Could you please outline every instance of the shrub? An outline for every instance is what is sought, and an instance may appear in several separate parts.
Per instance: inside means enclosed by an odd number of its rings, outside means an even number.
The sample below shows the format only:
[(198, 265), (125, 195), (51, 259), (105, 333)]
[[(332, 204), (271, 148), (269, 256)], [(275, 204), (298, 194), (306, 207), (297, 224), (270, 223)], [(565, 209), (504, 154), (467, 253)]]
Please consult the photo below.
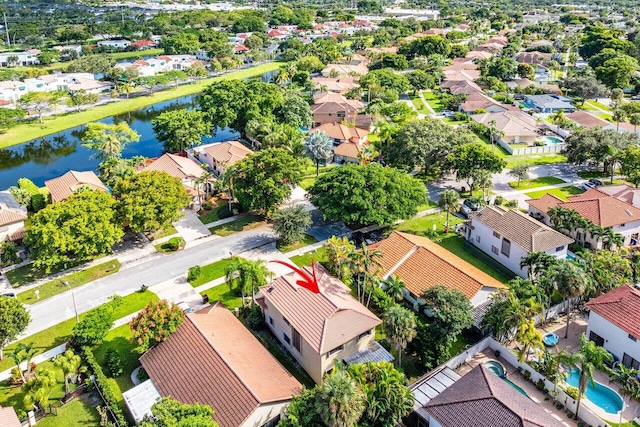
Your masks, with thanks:
[(495, 199), (495, 204), (498, 205), (502, 205), (504, 202), (504, 197), (500, 195), (497, 195)]
[(211, 210), (212, 208), (212, 206), (211, 202), (205, 202), (207, 203), (203, 204), (203, 209), (207, 210)]
[(531, 376), (531, 372), (527, 370), (524, 370), (523, 373), (523, 375), (526, 380), (530, 380)]
[(579, 389), (576, 387), (571, 386), (567, 386), (565, 390), (566, 394), (573, 398), (575, 400), (577, 400), (579, 395)]
[(136, 377), (137, 378), (139, 382), (143, 382), (150, 378), (144, 369), (145, 368), (140, 367), (137, 372)]
[(182, 239), (179, 237), (172, 237), (168, 242), (169, 247), (171, 251), (177, 251), (180, 247), (182, 244)]
[(254, 305), (246, 309), (245, 316), (247, 324), (249, 327), (255, 330), (260, 329), (264, 324), (264, 318), (261, 309), (259, 305)]
[(46, 201), (45, 196), (41, 193), (37, 193), (32, 196), (31, 201), (31, 207), (34, 212), (37, 212), (41, 210), (45, 207), (46, 207)]
[(465, 122), (469, 120), (469, 116), (467, 114), (460, 112), (455, 112), (453, 116), (453, 119), (456, 121), (465, 121)]
[(543, 146), (545, 145), (544, 141), (536, 141), (535, 140), (534, 145), (538, 147)]
[(516, 200), (510, 200), (506, 202), (506, 207), (511, 208), (516, 208), (518, 205), (518, 201)]
[(563, 404), (559, 402), (556, 402), (555, 406), (557, 410), (558, 408), (559, 410), (563, 408)]
[(143, 293), (147, 291), (148, 287), (148, 285), (144, 284), (142, 284), (139, 290), (140, 293)]
[(543, 391), (545, 387), (545, 384), (543, 379), (541, 377), (536, 383), (536, 387), (538, 390)]
[(105, 363), (108, 375), (113, 378), (117, 377), (122, 374), (123, 370), (123, 361), (115, 348), (109, 348), (106, 353), (105, 358)]
[(199, 278), (201, 274), (201, 266), (197, 265), (196, 265), (194, 266), (193, 266), (188, 269), (187, 279), (190, 283), (191, 282)]
[(20, 261), (20, 257), (18, 255), (18, 247), (15, 243), (8, 241), (4, 241), (0, 247), (0, 264), (3, 268), (17, 263)]

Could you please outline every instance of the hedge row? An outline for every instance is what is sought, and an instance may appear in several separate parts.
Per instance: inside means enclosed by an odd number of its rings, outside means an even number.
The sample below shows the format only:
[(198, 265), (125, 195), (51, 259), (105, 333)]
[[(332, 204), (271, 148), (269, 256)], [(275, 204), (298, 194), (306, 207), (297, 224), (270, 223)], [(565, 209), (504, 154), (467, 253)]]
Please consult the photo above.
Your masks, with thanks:
[(110, 410), (117, 422), (122, 427), (128, 427), (128, 422), (118, 404), (117, 394), (113, 389), (102, 369), (95, 359), (94, 355), (90, 347), (85, 346), (81, 348), (81, 353), (82, 357), (95, 377), (95, 383), (105, 400)]

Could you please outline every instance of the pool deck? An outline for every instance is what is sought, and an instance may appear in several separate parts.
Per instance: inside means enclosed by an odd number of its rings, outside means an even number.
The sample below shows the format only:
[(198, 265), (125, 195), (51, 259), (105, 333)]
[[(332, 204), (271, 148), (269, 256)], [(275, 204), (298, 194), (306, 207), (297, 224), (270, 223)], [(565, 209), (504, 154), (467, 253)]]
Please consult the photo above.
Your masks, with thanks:
[(516, 368), (511, 365), (501, 358), (497, 358), (494, 354), (492, 350), (488, 349), (478, 353), (474, 357), (470, 358), (455, 371), (461, 375), (465, 374), (478, 365), (490, 360), (498, 360), (505, 368), (508, 379), (523, 389), (530, 398), (543, 410), (562, 423), (566, 426), (576, 426), (576, 421), (568, 418), (564, 411), (556, 409), (551, 400), (545, 400), (545, 395), (535, 387), (535, 385), (525, 379)]
[[(568, 338), (565, 338), (566, 317), (561, 317), (559, 320), (548, 322), (544, 329), (539, 328), (541, 333), (554, 332), (559, 336), (559, 344), (554, 348), (556, 351), (570, 347), (566, 350), (579, 349), (579, 336), (587, 331), (587, 321), (583, 316), (575, 315), (570, 324)], [(580, 403), (588, 407), (597, 416), (607, 421), (619, 423), (619, 416), (612, 414), (606, 412), (583, 397)], [(629, 421), (634, 417), (637, 418), (640, 413), (640, 403), (636, 401), (629, 403), (627, 399), (621, 396), (625, 404), (625, 408), (622, 415), (622, 423)], [(618, 392), (619, 388), (616, 384), (610, 382), (609, 376), (605, 373), (601, 371), (596, 371), (594, 375), (594, 380)], [(549, 348), (551, 352), (554, 349)]]

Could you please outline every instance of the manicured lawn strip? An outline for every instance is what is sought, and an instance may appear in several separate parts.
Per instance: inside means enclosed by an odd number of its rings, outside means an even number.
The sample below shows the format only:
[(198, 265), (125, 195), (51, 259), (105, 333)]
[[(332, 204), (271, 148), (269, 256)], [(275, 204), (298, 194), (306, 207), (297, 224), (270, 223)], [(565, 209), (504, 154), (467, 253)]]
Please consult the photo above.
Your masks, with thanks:
[[(225, 199), (225, 201), (221, 201), (210, 211), (203, 215), (199, 216), (200, 221), (204, 224), (208, 224), (215, 221), (225, 218), (231, 215), (229, 212), (228, 203)], [(222, 212), (228, 215), (226, 216), (221, 216)]]
[[(119, 271), (120, 265), (119, 260), (113, 260), (90, 267), (53, 280), (36, 287), (20, 293), (17, 296), (20, 301), (26, 304), (31, 304), (37, 302), (69, 290), (65, 283), (68, 283), (71, 288), (77, 287), (98, 279), (115, 273)], [(39, 299), (36, 298), (35, 290), (39, 290)]]
[(230, 290), (228, 285), (224, 283), (208, 289), (200, 293), (202, 296), (207, 295), (211, 304), (219, 301), (228, 309), (233, 309), (242, 307), (242, 298), (238, 295), (237, 290)]
[[(6, 277), (14, 288), (18, 287), (22, 285), (31, 283), (36, 280), (44, 278), (50, 275), (59, 273), (65, 270), (64, 266), (56, 267), (52, 268), (51, 272), (47, 273), (42, 269), (35, 268), (33, 264), (28, 264), (5, 273)], [(71, 269), (81, 264), (81, 262), (71, 262), (66, 265), (67, 269)]]
[(322, 264), (328, 263), (328, 259), (325, 248), (322, 247), (314, 251), (308, 252), (304, 254), (291, 257), (290, 260), (296, 265), (300, 267), (305, 266), (311, 265), (311, 262), (319, 262)]
[(542, 177), (531, 179), (521, 181), (518, 187), (518, 181), (510, 182), (509, 186), (515, 189), (522, 190), (533, 188), (541, 187), (565, 183), (565, 181), (561, 179), (550, 176)]
[[(316, 169), (314, 164), (312, 167), (307, 167), (304, 173), (302, 180), (299, 185), (304, 189), (307, 190), (314, 184), (317, 178), (316, 175)], [(319, 176), (322, 176), (328, 172), (332, 166), (330, 165), (328, 166), (320, 166), (319, 172)], [(367, 139), (371, 142), (371, 137)]]
[(177, 229), (171, 224), (169, 224), (162, 229), (157, 231), (153, 237), (153, 240), (157, 240), (162, 238), (176, 234), (177, 234)]
[[(438, 232), (443, 232), (446, 219), (446, 213), (440, 211), (439, 213), (428, 215), (418, 218), (416, 218), (399, 223), (395, 228), (399, 231), (415, 234), (421, 234), (428, 230), (433, 230), (434, 223)], [(464, 221), (462, 219), (454, 215), (449, 215), (449, 226), (451, 227)]]
[(606, 106), (606, 105), (599, 102), (595, 100), (587, 100), (586, 102), (585, 100), (585, 105), (589, 104), (590, 106), (594, 107), (594, 109), (598, 108), (602, 110), (609, 111), (611, 110), (610, 107)]
[(283, 253), (285, 253), (319, 242), (315, 237), (305, 234), (304, 238), (300, 241), (292, 243), (287, 245), (283, 244), (279, 239), (276, 244), (276, 248)]
[(428, 109), (425, 106), (423, 102), (419, 96), (417, 95), (409, 95), (410, 98), (412, 103), (418, 112), (426, 115), (430, 113)]
[(507, 163), (506, 168), (512, 168), (517, 165), (521, 165), (522, 164), (530, 166), (535, 166), (548, 164), (563, 163), (567, 161), (567, 157), (563, 155), (551, 154), (542, 156), (536, 155), (532, 155), (529, 157), (510, 157), (506, 159)]
[[(166, 242), (162, 243), (163, 244), (154, 245), (154, 247), (158, 252), (167, 254), (172, 253), (177, 251), (173, 250), (171, 245), (169, 241)], [(185, 242), (181, 237), (177, 237), (180, 241), (179, 248), (176, 250), (178, 251), (184, 248)]]
[(100, 426), (100, 416), (95, 408), (90, 405), (88, 395), (84, 395), (57, 409), (57, 415), (49, 414), (38, 422), (38, 427), (73, 427), (77, 426), (90, 427), (96, 427)]
[[(28, 344), (34, 341), (34, 347), (38, 350), (36, 354), (40, 354), (69, 340), (73, 327), (76, 323), (74, 318), (72, 318), (9, 345), (4, 350), (5, 357), (20, 343)], [(137, 292), (123, 297), (121, 305), (114, 310), (114, 319), (119, 319), (138, 311), (145, 307), (149, 301), (157, 301), (158, 297), (153, 293), (148, 290), (142, 293)], [(10, 368), (14, 365), (13, 361), (7, 356), (3, 361), (0, 361), (0, 372)], [(86, 313), (80, 315), (81, 320), (86, 314)]]
[(214, 227), (209, 229), (211, 233), (221, 236), (227, 236), (233, 234), (237, 232), (248, 230), (257, 227), (266, 223), (266, 221), (260, 216), (251, 214), (228, 223)]
[(231, 259), (226, 258), (204, 266), (201, 266), (201, 272), (200, 276), (196, 279), (190, 282), (193, 287), (197, 287), (214, 280), (225, 276), (225, 270), (227, 266), (231, 263)]
[[(20, 386), (13, 386), (9, 384), (9, 381), (2, 381), (0, 384), (0, 406), (2, 407), (13, 406), (16, 412), (26, 411), (23, 401), (26, 394)], [(56, 373), (57, 384), (52, 387), (51, 393), (49, 399), (51, 403), (55, 402), (64, 396), (64, 380), (62, 372), (60, 369), (55, 367), (51, 361), (45, 361), (39, 364), (38, 364), (36, 369), (41, 368), (52, 370)]]
[(430, 200), (427, 200), (425, 204), (418, 206), (417, 211), (420, 212), (426, 210), (432, 209), (437, 207), (438, 205), (437, 203)]
[(191, 84), (183, 85), (149, 95), (98, 106), (76, 113), (54, 117), (45, 117), (43, 126), (36, 122), (19, 124), (0, 135), (0, 149), (21, 143), (32, 139), (42, 137), (87, 123), (105, 118), (114, 115), (120, 114), (179, 97), (198, 93), (215, 81), (239, 79), (254, 77), (279, 68), (282, 63), (274, 62), (236, 71), (219, 76), (207, 79)]
[(106, 54), (116, 60), (128, 59), (133, 58), (141, 58), (145, 56), (156, 56), (164, 54), (164, 49), (160, 48), (154, 48), (152, 49), (148, 49), (139, 51), (125, 52), (117, 52)]
[(433, 92), (429, 91), (423, 91), (423, 96), (424, 98), (432, 109), (437, 113), (441, 112), (444, 108), (444, 106), (441, 102), (440, 100)]
[(583, 193), (584, 191), (574, 186), (567, 186), (569, 187), (554, 188), (554, 189), (538, 191), (528, 192), (525, 193), (528, 197), (533, 198), (539, 198), (543, 196), (548, 193), (560, 198), (564, 200), (568, 200), (568, 196), (579, 194)]
[(454, 118), (453, 118), (446, 117), (442, 119), (445, 123), (452, 126), (464, 124), (469, 122), (462, 120), (457, 120)]
[(506, 284), (512, 279), (504, 275), (469, 252), (463, 247), (464, 240), (458, 236), (453, 234), (446, 237), (444, 237), (438, 244), (487, 274), (491, 276), (500, 282)]

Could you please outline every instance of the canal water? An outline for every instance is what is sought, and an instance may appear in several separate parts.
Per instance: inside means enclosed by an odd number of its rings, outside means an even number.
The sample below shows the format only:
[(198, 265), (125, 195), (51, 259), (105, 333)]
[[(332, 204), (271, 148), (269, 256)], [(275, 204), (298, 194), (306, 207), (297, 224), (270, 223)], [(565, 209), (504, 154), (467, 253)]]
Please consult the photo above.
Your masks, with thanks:
[[(18, 179), (24, 177), (31, 179), (37, 186), (42, 186), (44, 181), (61, 175), (70, 170), (97, 170), (99, 163), (95, 151), (83, 147), (80, 142), (85, 126), (77, 127), (11, 147), (0, 149), (0, 191), (16, 184)], [(120, 115), (112, 116), (99, 121), (111, 124), (126, 121), (132, 129), (140, 134), (140, 141), (127, 146), (123, 152), (123, 158), (129, 158), (135, 156), (156, 157), (164, 153), (163, 145), (156, 139), (150, 122), (162, 112), (174, 109), (197, 107), (197, 94), (158, 103)], [(238, 133), (229, 128), (217, 128), (215, 133), (210, 137), (203, 138), (203, 143), (222, 141), (239, 137)], [(266, 82), (272, 77), (272, 73), (267, 73), (258, 78)]]

